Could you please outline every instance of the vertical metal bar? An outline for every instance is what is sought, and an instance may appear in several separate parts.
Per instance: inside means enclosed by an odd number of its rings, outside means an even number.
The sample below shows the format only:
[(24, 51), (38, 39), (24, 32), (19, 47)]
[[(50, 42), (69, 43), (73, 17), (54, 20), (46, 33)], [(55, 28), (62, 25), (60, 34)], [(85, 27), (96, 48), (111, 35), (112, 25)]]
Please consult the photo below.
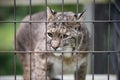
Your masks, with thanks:
[[(47, 33), (47, 17), (48, 17), (47, 14), (47, 7), (48, 3), (47, 5), (47, 0), (45, 0), (46, 13), (46, 20), (45, 24), (46, 32)], [(46, 53), (46, 68), (45, 75), (45, 79), (47, 80), (47, 54), (49, 53)], [(46, 46), (45, 47), (47, 51), (47, 34), (46, 34), (45, 33), (46, 41)]]
[[(110, 27), (110, 23), (109, 21), (108, 25), (108, 40), (107, 38), (108, 42), (108, 52), (110, 49), (110, 34), (111, 28)], [(111, 19), (111, 0), (109, 0), (109, 7), (108, 5), (109, 11), (107, 12), (109, 12), (108, 16), (109, 20), (110, 21)]]
[[(61, 78), (63, 80), (63, 74), (64, 74), (63, 69), (64, 68), (63, 62), (64, 63), (64, 53), (62, 53), (62, 75)], [(64, 18), (64, 0), (62, 0), (62, 18)], [(63, 50), (63, 43), (62, 43), (62, 50)], [(63, 35), (62, 35), (62, 40), (63, 40)], [(62, 42), (64, 42), (62, 41)]]
[(31, 12), (32, 14), (32, 0), (29, 0), (29, 12), (30, 18), (29, 22), (30, 28), (29, 29), (30, 33), (30, 37), (29, 35), (30, 39), (30, 44), (29, 42), (30, 46), (30, 50), (32, 50), (32, 28), (31, 23), (32, 17)]
[[(76, 80), (78, 80), (78, 53), (76, 53), (76, 74), (75, 77), (76, 77)], [(78, 15), (78, 9), (79, 9), (79, 0), (76, 0), (76, 15)], [(79, 42), (78, 41), (79, 41), (78, 38), (76, 39), (76, 46), (78, 46), (78, 44)], [(78, 30), (77, 30), (77, 35), (78, 35)], [(78, 28), (77, 28), (78, 29)], [(77, 36), (78, 37), (78, 36)]]
[(64, 61), (63, 63), (64, 59), (64, 54), (62, 52), (62, 73), (61, 80), (63, 80), (63, 76), (64, 72), (63, 73), (64, 64), (63, 66)]
[(106, 54), (108, 55), (107, 66), (108, 64), (108, 71), (107, 69), (108, 73), (108, 76), (107, 74), (108, 80), (110, 80), (110, 74), (109, 76), (110, 72), (109, 74), (110, 70), (109, 72), (110, 69), (109, 68), (110, 64), (109, 66), (110, 60), (110, 53)]
[(64, 14), (64, 0), (62, 0), (62, 14)]
[[(45, 11), (46, 15), (45, 13), (46, 17), (46, 23), (45, 21), (46, 33), (47, 31), (47, 16), (48, 18), (47, 13), (47, 7), (48, 5), (47, 0), (45, 0), (45, 5), (46, 13)], [(47, 51), (47, 34), (45, 35), (46, 39), (46, 47), (45, 45)]]
[[(94, 80), (94, 65), (95, 67), (94, 62), (94, 56), (95, 58), (94, 53), (92, 53), (92, 60), (91, 65), (92, 63), (92, 80)], [(94, 51), (94, 24), (93, 22), (92, 31), (92, 51)], [(94, 19), (95, 15), (95, 0), (93, 0), (93, 20), (95, 20), (95, 17)]]
[[(92, 49), (94, 52), (94, 24), (93, 22), (92, 31)], [(94, 18), (95, 16), (95, 0), (93, 0), (93, 21), (96, 19)]]
[[(32, 28), (31, 24), (32, 16), (31, 17), (32, 9), (32, 0), (29, 0), (29, 10), (30, 20), (29, 24), (30, 26), (29, 30), (30, 38), (30, 44), (29, 42), (30, 46), (30, 50), (32, 51), (32, 29), (30, 28)], [(30, 80), (31, 80), (31, 79), (32, 71), (31, 73), (32, 67), (32, 61), (31, 63), (32, 59), (31, 53), (29, 53), (30, 55)]]
[[(14, 22), (14, 48), (16, 52), (16, 22)], [(16, 53), (14, 53), (14, 80), (16, 80)], [(14, 0), (14, 21), (16, 21), (16, 0)]]
[(78, 14), (79, 8), (79, 0), (77, 0), (76, 3), (76, 14)]
[(91, 64), (91, 66), (92, 70), (91, 68), (92, 72), (92, 80), (94, 80), (94, 54), (92, 52), (91, 59), (92, 57), (91, 61), (92, 59)]
[(76, 55), (76, 76), (75, 74), (76, 80), (78, 80), (78, 52)]
[[(110, 26), (111, 26), (109, 22), (108, 24), (108, 52), (110, 49), (110, 33), (111, 29)], [(109, 65), (110, 67), (110, 53), (106, 54), (108, 55), (108, 59), (107, 63), (108, 67), (108, 80), (110, 79), (110, 74), (109, 76), (110, 72), (109, 69), (110, 71)], [(111, 0), (109, 0), (109, 15), (108, 16), (110, 21), (111, 19)]]

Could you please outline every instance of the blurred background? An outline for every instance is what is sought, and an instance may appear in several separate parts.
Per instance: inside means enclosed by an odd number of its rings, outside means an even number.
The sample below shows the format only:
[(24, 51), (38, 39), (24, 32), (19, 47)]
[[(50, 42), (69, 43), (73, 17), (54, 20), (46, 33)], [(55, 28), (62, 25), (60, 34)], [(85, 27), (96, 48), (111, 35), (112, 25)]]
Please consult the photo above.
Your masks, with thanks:
[[(14, 21), (14, 1), (12, 0), (0, 0), (0, 38), (0, 51), (12, 51), (14, 50), (14, 23), (2, 23), (2, 21)], [(79, 12), (80, 12), (85, 9), (87, 9), (85, 20), (89, 21), (96, 20), (109, 20), (109, 0), (95, 0), (95, 5), (93, 5), (94, 0), (79, 0)], [(85, 24), (87, 25), (90, 32), (90, 37), (94, 36), (94, 44), (92, 47), (91, 45), (91, 50), (98, 50), (96, 51), (108, 50), (109, 46), (108, 45), (108, 28), (109, 24), (107, 23), (102, 22), (100, 23), (93, 23), (89, 22)], [(110, 73), (113, 73), (111, 65), (111, 63), (108, 65), (108, 58), (107, 54), (103, 53), (99, 54), (95, 54), (94, 57), (94, 62), (92, 62), (92, 63), (94, 67), (94, 73), (97, 74), (107, 74), (108, 72), (108, 66), (110, 67)], [(8, 53), (2, 53), (0, 52), (0, 75), (13, 75), (14, 73), (14, 54)], [(29, 0), (16, 0), (16, 19), (17, 21), (21, 21), (25, 16), (29, 14)], [(31, 5), (32, 10), (32, 14), (33, 14), (40, 11), (45, 11), (45, 0), (32, 0), (32, 7)], [(62, 11), (62, 0), (48, 0), (48, 6), (53, 9), (57, 11)], [(78, 0), (65, 0), (64, 11), (71, 11), (76, 12), (76, 1)], [(22, 73), (22, 67), (17, 57), (16, 66), (16, 70), (17, 75), (21, 75)], [(91, 56), (88, 58), (90, 59), (88, 73), (92, 73), (91, 68)], [(17, 23), (16, 26), (19, 27), (19, 23)], [(92, 38), (91, 40), (91, 44), (92, 46)], [(93, 30), (93, 26), (94, 28), (94, 33)]]

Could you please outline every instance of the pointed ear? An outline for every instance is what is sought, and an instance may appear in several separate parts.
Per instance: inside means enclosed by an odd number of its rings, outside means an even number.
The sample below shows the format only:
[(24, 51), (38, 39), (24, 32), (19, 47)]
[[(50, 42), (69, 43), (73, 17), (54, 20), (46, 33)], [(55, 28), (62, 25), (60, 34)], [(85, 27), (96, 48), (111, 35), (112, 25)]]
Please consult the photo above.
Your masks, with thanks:
[(53, 19), (54, 19), (54, 17), (56, 13), (56, 12), (48, 7), (47, 8), (47, 18), (48, 20)]
[(78, 20), (82, 20), (81, 19), (83, 15), (86, 11), (85, 9), (83, 12), (79, 13), (78, 14), (76, 17)]

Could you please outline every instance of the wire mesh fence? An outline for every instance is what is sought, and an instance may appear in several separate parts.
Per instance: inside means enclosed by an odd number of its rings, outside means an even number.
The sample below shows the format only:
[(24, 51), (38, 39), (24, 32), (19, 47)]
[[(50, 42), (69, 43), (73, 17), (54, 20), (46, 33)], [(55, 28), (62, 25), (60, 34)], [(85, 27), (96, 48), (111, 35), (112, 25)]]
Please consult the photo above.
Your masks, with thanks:
[[(7, 53), (11, 53), (13, 54), (14, 52), (14, 80), (17, 80), (17, 71), (16, 64), (17, 54), (22, 54), (29, 53), (29, 57), (30, 65), (29, 63), (30, 71), (30, 80), (32, 80), (32, 63), (33, 65), (32, 60), (33, 60), (32, 57), (32, 53), (38, 53), (36, 54), (45, 53), (43, 54), (47, 55), (51, 53), (61, 53), (61, 68), (62, 72), (60, 78), (61, 76), (61, 80), (64, 80), (64, 53), (79, 53), (75, 55), (76, 59), (76, 64), (74, 65), (76, 69), (76, 74), (78, 75), (75, 75), (75, 79), (78, 80), (79, 80), (78, 78), (79, 76), (77, 70), (78, 72), (78, 54), (83, 54), (87, 53), (91, 54), (91, 68), (92, 80), (96, 80), (95, 77), (94, 68), (95, 70), (95, 62), (94, 64), (95, 56), (93, 55), (98, 54), (104, 53), (107, 54), (107, 80), (110, 80), (110, 53), (119, 53), (120, 51), (113, 51), (110, 49), (111, 45), (111, 23), (115, 22), (119, 23), (120, 21), (120, 20), (111, 20), (111, 0), (109, 0), (108, 9), (108, 20), (94, 20), (96, 19), (91, 20), (77, 21), (78, 20), (74, 21), (48, 21), (47, 19), (48, 15), (47, 14), (48, 0), (45, 0), (45, 5), (44, 3), (45, 7), (45, 20), (40, 20), (42, 21), (38, 20), (33, 20), (32, 15), (32, 0), (29, 0), (29, 21), (17, 21), (16, 18), (17, 14), (16, 13), (16, 0), (13, 1), (14, 5), (14, 20), (12, 21), (0, 21), (0, 23), (13, 23), (14, 25), (14, 51), (0, 51), (0, 53), (4, 54)], [(90, 44), (91, 49), (86, 51), (78, 51), (80, 50), (72, 51), (67, 51), (67, 52), (62, 49), (63, 50), (58, 51), (52, 51), (47, 48), (48, 44), (47, 46), (47, 34), (45, 34), (45, 49), (44, 51), (38, 50), (40, 51), (34, 51), (33, 48), (34, 45), (32, 43), (33, 38), (32, 33), (33, 35), (32, 29), (32, 25), (35, 23), (45, 23), (45, 33), (47, 33), (47, 29), (48, 23), (68, 23), (70, 22), (74, 22), (78, 23), (76, 22), (87, 23), (92, 23), (92, 28), (91, 26), (92, 32), (92, 34), (90, 39), (92, 40), (90, 40), (91, 46)], [(17, 31), (17, 27), (16, 29), (17, 23), (28, 23), (29, 25), (28, 32), (31, 33), (27, 36), (29, 36), (29, 43), (28, 43), (30, 48), (29, 51), (18, 51), (17, 49), (17, 45), (16, 47), (17, 43), (17, 36), (16, 38), (17, 34), (16, 35)], [(95, 43), (94, 44), (95, 39), (94, 35), (96, 34), (94, 30), (96, 26), (95, 27), (95, 23), (106, 23), (108, 24), (107, 29), (107, 50), (103, 50), (101, 51), (93, 49), (96, 48), (94, 47)], [(61, 0), (61, 11), (62, 15), (65, 15), (64, 14), (64, 4), (65, 6), (64, 1), (66, 0)], [(76, 0), (76, 15), (78, 15), (79, 11), (79, 0)], [(93, 8), (93, 12), (95, 12), (96, 4), (96, 0), (93, 0), (92, 3)], [(47, 80), (47, 76), (48, 72), (49, 71), (45, 70), (45, 80)], [(46, 64), (48, 64), (48, 58), (46, 55), (45, 60)], [(78, 44), (79, 40), (77, 38), (76, 42), (76, 46), (78, 46)], [(93, 16), (98, 15), (94, 13)], [(63, 41), (63, 36), (65, 35), (62, 35), (62, 39)], [(63, 45), (61, 41), (62, 47), (64, 46)], [(64, 16), (62, 18), (63, 20)], [(78, 32), (77, 33), (78, 35)], [(46, 67), (47, 69), (47, 66)]]

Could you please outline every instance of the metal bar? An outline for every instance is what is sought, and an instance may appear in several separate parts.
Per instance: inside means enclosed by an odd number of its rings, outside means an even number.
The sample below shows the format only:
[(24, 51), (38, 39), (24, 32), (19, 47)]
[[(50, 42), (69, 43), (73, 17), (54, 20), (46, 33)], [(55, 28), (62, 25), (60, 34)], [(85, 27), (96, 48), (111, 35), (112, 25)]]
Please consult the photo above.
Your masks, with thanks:
[[(31, 22), (29, 22), (29, 28), (30, 26), (29, 31), (30, 36), (29, 34), (30, 40), (29, 38), (30, 41), (29, 46), (30, 44), (30, 49), (32, 52), (32, 31), (31, 27), (32, 29)], [(32, 13), (31, 15), (32, 11), (32, 0), (29, 0), (29, 9), (30, 21), (32, 20)], [(30, 80), (32, 79), (31, 74), (32, 76), (32, 56), (30, 52)]]
[(63, 80), (63, 76), (64, 72), (63, 69), (64, 67), (63, 62), (64, 64), (63, 60), (64, 62), (64, 56), (62, 51), (62, 71), (61, 80)]
[(31, 44), (32, 40), (32, 31), (31, 27), (32, 27), (31, 25), (32, 21), (31, 23), (32, 19), (32, 13), (31, 15), (32, 11), (32, 0), (29, 0), (29, 12), (30, 18), (29, 22), (30, 28), (29, 29), (30, 37), (29, 35), (30, 39), (30, 44), (29, 42), (30, 46), (30, 50), (32, 50), (32, 42)]
[[(111, 29), (111, 25), (112, 24), (108, 23), (108, 52), (110, 49), (110, 37)], [(109, 72), (110, 68), (109, 65), (110, 67), (110, 53), (108, 53), (108, 59), (107, 63), (108, 67), (107, 70), (108, 68), (107, 73), (108, 71), (108, 77), (107, 75), (108, 79), (109, 80), (110, 80), (110, 70)], [(111, 19), (111, 0), (109, 0), (109, 7), (108, 5), (109, 11), (107, 12), (109, 12), (108, 16), (110, 21)]]
[[(78, 53), (76, 53), (76, 75), (75, 76), (76, 77), (76, 80), (78, 80)], [(79, 0), (76, 0), (76, 15), (78, 15), (78, 9), (79, 9)], [(78, 46), (78, 43), (79, 43), (78, 36), (77, 36), (77, 39), (76, 39), (76, 46)], [(77, 35), (78, 35), (78, 30), (77, 30)], [(78, 29), (78, 28), (77, 28)]]
[(107, 74), (108, 79), (106, 80), (110, 80), (110, 70), (109, 72), (110, 68), (109, 65), (110, 67), (110, 53), (107, 53), (108, 58), (107, 61), (108, 69), (107, 67), (107, 72), (108, 76)]
[(78, 64), (78, 53), (76, 53), (76, 76), (75, 74), (76, 80), (78, 80), (78, 67), (79, 69)]
[[(108, 40), (107, 38), (108, 44), (107, 42), (108, 46), (108, 50), (110, 50), (110, 35), (111, 27), (110, 29), (111, 25), (108, 21)], [(109, 0), (109, 4), (108, 9), (109, 7), (108, 13), (109, 11), (108, 18), (110, 21), (111, 19), (111, 0)]]
[(93, 20), (94, 21), (96, 22), (93, 22), (92, 29), (92, 51), (94, 51), (94, 23), (96, 23), (97, 22), (94, 17), (95, 17), (95, 0), (93, 0), (93, 17), (94, 15)]
[[(92, 53), (92, 62), (91, 63), (92, 67), (91, 65), (92, 69), (92, 80), (94, 80), (94, 65), (95, 67), (94, 62), (94, 53)], [(92, 31), (92, 51), (94, 51), (94, 24), (93, 22)], [(93, 0), (93, 21), (96, 21), (94, 17), (95, 17), (95, 0)]]
[(62, 0), (62, 16), (64, 13), (64, 0)]
[[(46, 65), (45, 76), (45, 80), (47, 80), (47, 73), (48, 75), (47, 68), (47, 52), (46, 54), (46, 58), (45, 56), (46, 61)], [(46, 13), (46, 21), (47, 21), (47, 16), (48, 18), (47, 13), (47, 4), (48, 6), (47, 0), (45, 0)], [(45, 33), (46, 40), (46, 44), (45, 42), (46, 46), (45, 47), (47, 51), (47, 34), (46, 35)], [(46, 23), (45, 21), (46, 33), (47, 33), (47, 22)]]
[[(14, 50), (16, 50), (16, 22), (14, 22)], [(16, 53), (14, 53), (14, 80), (16, 80)], [(16, 21), (16, 0), (14, 0), (14, 21)]]
[(78, 21), (80, 20), (76, 21), (34, 21), (30, 20), (32, 21), (0, 21), (0, 23), (46, 23), (44, 22), (48, 23), (61, 22), (59, 23), (64, 22), (75, 22), (88, 23), (109, 23), (118, 22), (119, 24), (120, 20), (90, 20)]
[(92, 53), (91, 58), (92, 58), (91, 61), (91, 66), (92, 76), (92, 80), (94, 80), (94, 53)]
[[(61, 80), (63, 80), (63, 74), (64, 74), (63, 70), (64, 66), (63, 68), (64, 64), (64, 53), (62, 53), (62, 71)], [(62, 18), (64, 18), (64, 0), (62, 0)], [(63, 49), (63, 34), (62, 36), (62, 51)], [(64, 21), (63, 20), (63, 22), (64, 22)]]
[[(94, 53), (92, 53), (92, 63), (91, 61), (92, 69), (92, 80), (94, 80)], [(92, 51), (94, 51), (94, 26), (92, 26)]]
[(79, 0), (76, 0), (76, 14), (78, 14), (79, 6)]
[(27, 53), (54, 53), (52, 52), (57, 53), (71, 53), (69, 52), (78, 53), (96, 53), (94, 54), (98, 53), (96, 54), (109, 53), (120, 53), (120, 51), (0, 51), (0, 53), (18, 53), (22, 54)]

